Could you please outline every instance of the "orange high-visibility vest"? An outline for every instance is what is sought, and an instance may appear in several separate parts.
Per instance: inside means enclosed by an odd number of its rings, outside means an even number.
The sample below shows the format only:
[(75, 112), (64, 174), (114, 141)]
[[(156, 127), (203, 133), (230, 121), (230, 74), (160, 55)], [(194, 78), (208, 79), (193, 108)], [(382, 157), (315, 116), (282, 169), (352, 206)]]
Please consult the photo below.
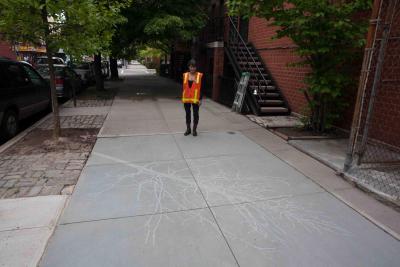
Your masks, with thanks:
[(192, 84), (192, 87), (189, 87), (189, 72), (183, 74), (183, 89), (182, 102), (185, 103), (189, 103), (198, 104), (200, 99), (201, 86), (201, 82), (203, 74), (199, 72), (196, 73), (195, 77), (196, 77)]

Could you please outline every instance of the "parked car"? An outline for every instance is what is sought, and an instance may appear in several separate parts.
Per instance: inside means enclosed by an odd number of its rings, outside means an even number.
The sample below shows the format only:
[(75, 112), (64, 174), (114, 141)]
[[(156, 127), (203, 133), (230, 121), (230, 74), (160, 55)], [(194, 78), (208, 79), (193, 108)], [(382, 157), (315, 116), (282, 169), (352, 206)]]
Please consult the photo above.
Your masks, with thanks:
[(11, 60), (0, 59), (0, 135), (2, 139), (7, 139), (11, 138), (17, 134), (19, 129), (19, 122), (24, 119), (44, 110), (45, 110), (51, 106), (50, 89), (47, 82), (29, 65), (24, 63)]
[(79, 75), (80, 75), (82, 81), (85, 86), (92, 84), (95, 82), (95, 78), (94, 74), (93, 65), (91, 62), (84, 62), (77, 65), (77, 66), (73, 68), (75, 72)]
[(123, 61), (121, 60), (117, 60), (117, 66), (118, 68), (122, 68), (123, 66)]
[[(82, 81), (79, 75), (71, 68), (65, 65), (54, 65), (55, 71), (55, 79), (57, 96), (60, 98), (73, 98), (73, 91), (74, 89), (76, 94), (82, 90)], [(49, 67), (46, 65), (37, 67), (37, 71), (49, 82), (50, 78)]]
[[(46, 66), (48, 63), (48, 58), (44, 56), (45, 57), (37, 57), (35, 64), (37, 66)], [(53, 57), (52, 60), (53, 60), (53, 64), (61, 65), (65, 65), (65, 63), (63, 59), (59, 57)]]

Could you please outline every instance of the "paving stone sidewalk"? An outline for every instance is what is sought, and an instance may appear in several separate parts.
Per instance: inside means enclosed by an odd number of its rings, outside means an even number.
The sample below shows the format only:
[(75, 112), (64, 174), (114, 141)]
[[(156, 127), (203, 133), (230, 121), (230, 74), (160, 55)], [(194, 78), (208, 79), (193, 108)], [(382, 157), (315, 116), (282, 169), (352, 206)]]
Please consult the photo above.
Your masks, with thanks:
[[(83, 169), (96, 140), (97, 135), (104, 122), (109, 111), (106, 107), (112, 105), (113, 97), (106, 99), (98, 99), (95, 95), (94, 99), (78, 99), (76, 108), (72, 106), (72, 100), (60, 107), (60, 120), (63, 136), (56, 144), (52, 138), (53, 120), (51, 116), (30, 133), (17, 143), (5, 151), (0, 156), (0, 198), (14, 198), (65, 194), (70, 195), (73, 191), (82, 170)], [(86, 94), (85, 98), (91, 97)]]
[[(70, 137), (63, 138), (60, 143), (56, 144), (51, 142), (52, 131), (38, 129), (27, 136), (17, 144), (1, 154), (0, 161), (0, 198), (8, 198), (29, 197), (43, 195), (71, 194), (73, 187), (76, 183), (95, 142), (98, 129), (64, 129), (65, 133)], [(43, 140), (46, 136), (47, 140)]]
[[(94, 107), (111, 106), (112, 104), (113, 99), (100, 99), (86, 100), (88, 99), (82, 100), (78, 99), (77, 102), (77, 107)], [(65, 103), (63, 107), (66, 108), (74, 108), (74, 106), (73, 101), (67, 101), (69, 102)]]
[[(73, 116), (61, 116), (60, 119), (61, 128), (84, 129), (101, 128), (105, 120), (106, 116), (104, 115), (75, 115)], [(39, 126), (39, 128), (44, 129), (53, 129), (53, 118), (49, 118)]]

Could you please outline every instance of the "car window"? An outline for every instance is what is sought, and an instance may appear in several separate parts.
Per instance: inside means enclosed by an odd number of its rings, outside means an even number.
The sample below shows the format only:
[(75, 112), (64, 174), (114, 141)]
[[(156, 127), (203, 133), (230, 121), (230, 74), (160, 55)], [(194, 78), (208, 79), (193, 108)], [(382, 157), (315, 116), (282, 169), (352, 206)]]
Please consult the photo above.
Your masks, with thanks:
[(16, 64), (9, 64), (5, 69), (8, 77), (10, 77), (10, 82), (12, 86), (25, 86), (30, 84), (30, 81), (27, 75), (23, 69), (19, 66)]
[(31, 81), (34, 85), (42, 86), (43, 85), (43, 81), (42, 79), (33, 69), (26, 65), (23, 65), (24, 70), (25, 70), (29, 77)]
[[(50, 75), (49, 71), (49, 67), (47, 66), (41, 66), (37, 68), (37, 71), (44, 77), (48, 78)], [(63, 72), (63, 68), (55, 67), (55, 75), (58, 76), (62, 76)]]
[(53, 60), (53, 64), (64, 64), (64, 62), (60, 59), (56, 59), (58, 58), (54, 59)]
[[(38, 58), (37, 60), (37, 64), (48, 64), (48, 59), (46, 58)], [(64, 64), (63, 60), (59, 58), (54, 58), (52, 59), (53, 63), (54, 64)]]
[(36, 61), (37, 64), (45, 64), (46, 63), (44, 59), (40, 58), (39, 57)]

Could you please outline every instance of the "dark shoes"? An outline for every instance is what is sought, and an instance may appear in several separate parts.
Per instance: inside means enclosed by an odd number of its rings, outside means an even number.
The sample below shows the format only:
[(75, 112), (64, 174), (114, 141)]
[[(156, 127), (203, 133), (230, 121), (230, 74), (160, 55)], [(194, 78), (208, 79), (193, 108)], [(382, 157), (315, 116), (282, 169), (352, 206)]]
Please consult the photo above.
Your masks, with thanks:
[[(190, 126), (188, 126), (186, 132), (185, 131), (184, 136), (187, 136), (191, 134), (192, 132)], [(193, 128), (193, 136), (197, 136), (198, 135), (197, 132), (197, 125), (194, 125)]]
[(189, 128), (187, 128), (186, 133), (185, 131), (184, 135), (187, 136), (191, 134), (191, 129)]
[(197, 136), (197, 125), (196, 123), (193, 127), (193, 136)]

